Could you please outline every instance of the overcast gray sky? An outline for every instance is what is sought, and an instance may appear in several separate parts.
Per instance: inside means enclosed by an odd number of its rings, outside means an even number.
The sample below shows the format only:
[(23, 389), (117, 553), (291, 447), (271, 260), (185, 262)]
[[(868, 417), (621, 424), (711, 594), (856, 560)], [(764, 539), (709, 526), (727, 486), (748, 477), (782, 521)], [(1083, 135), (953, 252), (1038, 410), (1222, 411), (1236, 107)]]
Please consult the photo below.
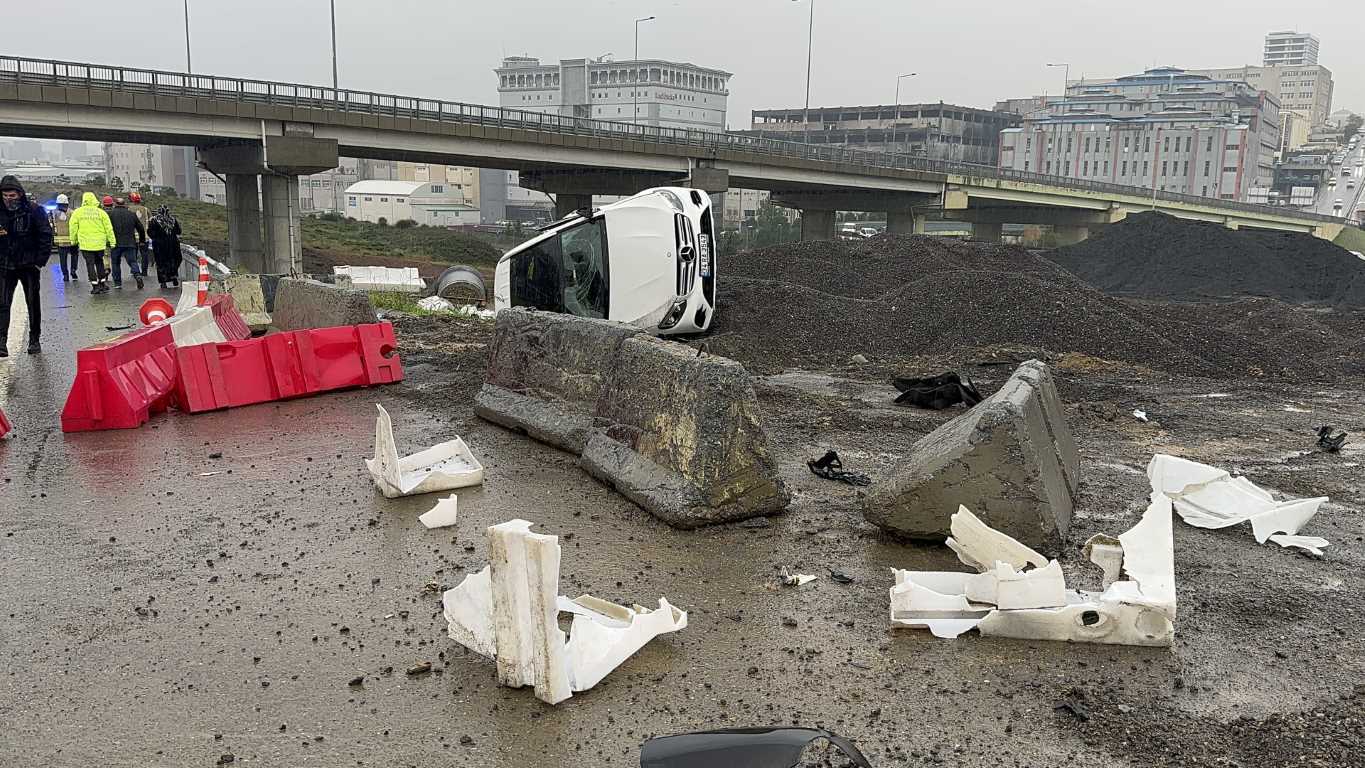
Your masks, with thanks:
[[(1062, 72), (1044, 67), (1047, 62), (1071, 62), (1072, 77), (1128, 74), (1156, 64), (1195, 68), (1259, 64), (1263, 37), (1267, 31), (1294, 29), (1315, 34), (1322, 40), (1320, 63), (1332, 69), (1337, 84), (1333, 107), (1365, 110), (1365, 4), (1348, 0), (1141, 0), (1129, 3), (1052, 0), (962, 3), (909, 0), (816, 0), (812, 105), (891, 103), (897, 74), (918, 72), (902, 84), (902, 100), (946, 101), (987, 108), (999, 99), (1060, 90)], [(640, 56), (688, 61), (731, 71), (730, 127), (747, 127), (750, 109), (802, 105), (804, 94), (808, 0), (337, 0), (341, 86), (489, 104), (498, 102), (492, 70), (504, 54), (526, 54), (550, 61), (612, 53), (620, 60), (632, 57), (633, 18), (656, 14), (658, 20), (641, 25)], [(331, 78), (328, 0), (190, 0), (194, 70), (203, 73), (326, 84)], [(137, 0), (133, 2), (84, 2), (72, 5), (69, 19), (52, 7), (45, 23), (26, 24), (5, 37), (7, 54), (178, 70), (185, 66), (181, 0)]]

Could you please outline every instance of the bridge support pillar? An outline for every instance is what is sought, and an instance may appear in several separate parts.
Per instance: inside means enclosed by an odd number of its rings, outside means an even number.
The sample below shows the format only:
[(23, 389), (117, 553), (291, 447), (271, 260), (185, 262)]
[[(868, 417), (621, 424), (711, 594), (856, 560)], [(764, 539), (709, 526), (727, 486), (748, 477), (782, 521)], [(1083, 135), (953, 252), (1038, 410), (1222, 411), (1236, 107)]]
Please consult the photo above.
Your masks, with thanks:
[(556, 221), (580, 209), (592, 207), (593, 199), (592, 194), (573, 194), (561, 192), (555, 195), (555, 215)]
[(1083, 241), (1089, 237), (1089, 227), (1083, 226), (1065, 226), (1059, 225), (1054, 227), (1054, 237), (1058, 246), (1072, 245)]
[(262, 236), (261, 207), (256, 174), (230, 173), (225, 175), (229, 250), (229, 265), (238, 270), (257, 273), (266, 272)]
[(887, 211), (887, 234), (923, 234), (925, 230), (925, 216), (921, 214), (916, 214), (912, 211)]
[(1002, 237), (1003, 225), (1000, 223), (994, 223), (972, 222), (972, 228), (973, 234), (972, 239), (974, 240), (997, 243), (1001, 241)]
[(801, 240), (806, 241), (824, 241), (833, 240), (835, 236), (835, 210), (821, 210), (803, 209), (800, 211), (801, 217)]
[(299, 184), (297, 176), (289, 175), (268, 174), (261, 177), (263, 212), (266, 271), (273, 274), (284, 274), (303, 271), (299, 208)]

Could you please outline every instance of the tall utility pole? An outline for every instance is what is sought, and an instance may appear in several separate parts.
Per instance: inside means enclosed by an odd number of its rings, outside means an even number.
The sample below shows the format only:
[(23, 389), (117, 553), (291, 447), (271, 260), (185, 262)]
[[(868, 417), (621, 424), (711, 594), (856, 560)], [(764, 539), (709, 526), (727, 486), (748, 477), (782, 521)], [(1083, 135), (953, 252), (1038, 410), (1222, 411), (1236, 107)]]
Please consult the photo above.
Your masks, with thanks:
[(338, 79), (337, 54), (336, 19), (335, 10), (335, 0), (331, 0), (330, 4), (331, 18), (331, 34), (333, 74), (333, 85), (334, 91), (339, 90)]
[(1064, 86), (1061, 92), (1062, 104), (1062, 112), (1066, 111), (1067, 90), (1069, 85), (1069, 63), (1048, 63), (1046, 66), (1050, 68), (1059, 67), (1064, 67)]
[(192, 73), (191, 47), (190, 42), (189, 7), (189, 0), (184, 0), (184, 20), (185, 36), (186, 58), (186, 69), (187, 73)]
[(899, 95), (901, 80), (907, 78), (916, 76), (917, 72), (910, 73), (899, 75), (896, 80), (895, 113), (892, 124), (891, 145), (890, 152), (894, 153), (894, 149), (896, 136), (896, 121), (898, 121), (900, 116), (900, 100)]
[[(811, 81), (813, 41), (813, 24), (815, 5), (815, 0), (810, 0), (810, 10), (808, 28), (808, 40), (805, 107), (803, 113), (803, 136), (805, 143), (809, 144), (809, 116)], [(796, 3), (800, 0), (791, 0)]]
[(634, 20), (634, 64), (636, 75), (632, 90), (633, 96), (633, 116), (632, 123), (638, 125), (639, 121), (638, 108), (638, 100), (639, 90), (642, 80), (640, 76), (639, 59), (639, 27), (642, 22), (654, 20), (656, 16), (642, 17)]

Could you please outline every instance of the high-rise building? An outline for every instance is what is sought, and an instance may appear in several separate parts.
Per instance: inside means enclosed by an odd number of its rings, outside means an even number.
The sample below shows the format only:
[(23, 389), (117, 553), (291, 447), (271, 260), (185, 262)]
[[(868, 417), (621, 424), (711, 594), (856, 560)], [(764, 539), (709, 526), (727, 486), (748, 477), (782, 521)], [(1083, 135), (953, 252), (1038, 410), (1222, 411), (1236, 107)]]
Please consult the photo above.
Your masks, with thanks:
[(562, 60), (554, 64), (542, 64), (539, 59), (527, 57), (507, 57), (495, 71), (501, 107), (507, 108), (653, 126), (720, 132), (726, 129), (729, 72), (685, 63), (651, 60), (617, 62), (607, 58)]
[(1280, 139), (1279, 104), (1274, 97), (1239, 80), (1218, 80), (1167, 67), (1109, 80), (1082, 80), (1068, 86), (1066, 98), (1024, 117), (1022, 126), (1001, 131), (1000, 167), (1072, 178), (1100, 181), (1228, 200), (1248, 201), (1270, 186)]
[(196, 166), (193, 148), (111, 142), (103, 145), (109, 185), (129, 191), (141, 189), (154, 190), (173, 188), (180, 194), (193, 197), (198, 195), (198, 170)]
[(1282, 111), (1293, 112), (1316, 127), (1330, 120), (1334, 91), (1333, 73), (1327, 68), (1317, 64), (1281, 64), (1270, 66), (1248, 66), (1229, 68), (1187, 70), (1188, 74), (1201, 75), (1217, 80), (1239, 80), (1259, 90), (1265, 91), (1278, 100)]
[(1318, 64), (1319, 40), (1310, 34), (1287, 31), (1269, 33), (1265, 39), (1263, 58), (1263, 66), (1289, 65), (1294, 66), (1309, 66)]

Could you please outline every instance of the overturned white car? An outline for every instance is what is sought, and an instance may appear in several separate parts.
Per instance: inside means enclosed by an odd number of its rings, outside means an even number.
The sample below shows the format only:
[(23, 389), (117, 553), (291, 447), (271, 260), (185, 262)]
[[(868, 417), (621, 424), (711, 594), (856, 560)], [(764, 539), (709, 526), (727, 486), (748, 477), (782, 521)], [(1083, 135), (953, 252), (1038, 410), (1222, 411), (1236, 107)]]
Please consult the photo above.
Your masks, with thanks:
[(709, 329), (716, 305), (715, 231), (709, 195), (689, 188), (652, 188), (597, 210), (576, 212), (547, 227), (541, 234), (504, 254), (496, 269), (494, 294), (496, 311), (509, 307), (524, 307), (623, 322), (660, 335), (696, 333)]

